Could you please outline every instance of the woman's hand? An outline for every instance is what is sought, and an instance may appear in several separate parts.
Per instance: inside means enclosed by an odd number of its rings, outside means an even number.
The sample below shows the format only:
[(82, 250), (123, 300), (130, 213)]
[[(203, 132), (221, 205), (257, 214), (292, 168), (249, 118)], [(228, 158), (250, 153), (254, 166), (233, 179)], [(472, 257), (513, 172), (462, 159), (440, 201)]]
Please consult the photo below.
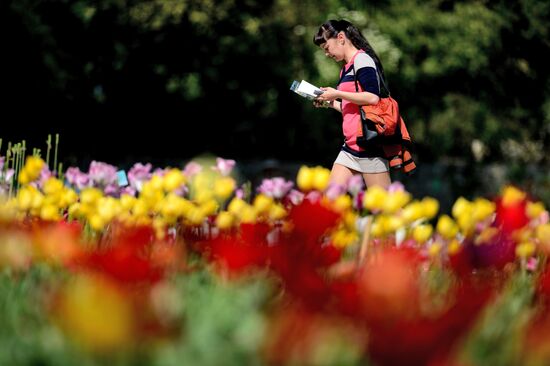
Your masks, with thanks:
[(331, 87), (321, 87), (320, 89), (324, 91), (322, 94), (317, 97), (317, 100), (324, 101), (332, 101), (340, 97), (339, 92), (339, 91)]

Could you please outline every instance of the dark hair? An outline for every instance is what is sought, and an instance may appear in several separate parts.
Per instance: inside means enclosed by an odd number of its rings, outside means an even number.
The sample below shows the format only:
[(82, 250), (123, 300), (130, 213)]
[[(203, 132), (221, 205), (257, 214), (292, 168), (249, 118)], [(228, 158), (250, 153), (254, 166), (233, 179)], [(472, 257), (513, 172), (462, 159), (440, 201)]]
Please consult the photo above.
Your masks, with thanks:
[(326, 42), (328, 39), (337, 37), (339, 32), (343, 32), (346, 36), (356, 48), (364, 50), (368, 55), (372, 57), (383, 78), (385, 79), (384, 71), (380, 60), (367, 40), (362, 34), (358, 28), (348, 21), (344, 20), (329, 20), (322, 25), (321, 26), (313, 38), (313, 43), (319, 46)]

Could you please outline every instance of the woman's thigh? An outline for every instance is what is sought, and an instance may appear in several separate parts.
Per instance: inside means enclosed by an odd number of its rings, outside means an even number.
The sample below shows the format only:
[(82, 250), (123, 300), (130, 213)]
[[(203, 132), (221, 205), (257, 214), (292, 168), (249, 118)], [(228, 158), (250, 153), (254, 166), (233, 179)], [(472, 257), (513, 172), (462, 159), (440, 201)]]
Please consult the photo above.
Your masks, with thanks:
[(391, 180), (389, 172), (384, 172), (380, 173), (363, 173), (363, 178), (367, 187), (368, 188), (376, 185), (387, 189), (391, 183)]
[(346, 186), (349, 179), (353, 174), (358, 173), (353, 170), (343, 165), (336, 163), (334, 163), (332, 168), (330, 176), (330, 180), (331, 184), (337, 184), (342, 186)]

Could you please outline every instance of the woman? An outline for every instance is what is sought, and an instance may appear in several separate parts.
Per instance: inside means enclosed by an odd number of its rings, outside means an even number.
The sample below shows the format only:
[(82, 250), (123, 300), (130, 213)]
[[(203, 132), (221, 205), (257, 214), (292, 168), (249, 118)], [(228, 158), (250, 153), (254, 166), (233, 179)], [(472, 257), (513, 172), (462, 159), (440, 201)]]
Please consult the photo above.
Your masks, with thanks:
[[(388, 161), (384, 158), (382, 148), (374, 146), (370, 149), (364, 150), (357, 145), (356, 141), (360, 120), (359, 105), (376, 105), (380, 99), (381, 91), (379, 76), (384, 77), (383, 69), (378, 57), (366, 39), (354, 25), (344, 20), (330, 20), (321, 26), (313, 38), (314, 43), (323, 49), (327, 57), (331, 57), (337, 62), (344, 62), (337, 88), (325, 87), (321, 88), (324, 92), (315, 100), (314, 105), (318, 107), (328, 103), (329, 106), (342, 113), (343, 119), (343, 131), (345, 142), (332, 168), (330, 179), (330, 183), (345, 186), (352, 175), (361, 173), (367, 187), (376, 185), (386, 188), (391, 184)], [(355, 79), (360, 90), (356, 91)]]

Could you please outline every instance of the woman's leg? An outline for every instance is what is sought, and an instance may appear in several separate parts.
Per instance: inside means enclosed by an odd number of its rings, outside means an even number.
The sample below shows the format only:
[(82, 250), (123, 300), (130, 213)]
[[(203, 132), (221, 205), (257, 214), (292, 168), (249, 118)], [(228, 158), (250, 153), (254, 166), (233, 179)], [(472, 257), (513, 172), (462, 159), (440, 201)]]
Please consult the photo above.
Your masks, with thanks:
[(381, 187), (387, 189), (390, 184), (391, 184), (391, 180), (389, 172), (385, 172), (381, 173), (363, 173), (363, 178), (367, 187), (368, 188), (376, 185)]
[(337, 184), (341, 186), (346, 187), (349, 178), (356, 172), (351, 169), (345, 166), (335, 163), (332, 168), (330, 176), (330, 183), (333, 184)]

